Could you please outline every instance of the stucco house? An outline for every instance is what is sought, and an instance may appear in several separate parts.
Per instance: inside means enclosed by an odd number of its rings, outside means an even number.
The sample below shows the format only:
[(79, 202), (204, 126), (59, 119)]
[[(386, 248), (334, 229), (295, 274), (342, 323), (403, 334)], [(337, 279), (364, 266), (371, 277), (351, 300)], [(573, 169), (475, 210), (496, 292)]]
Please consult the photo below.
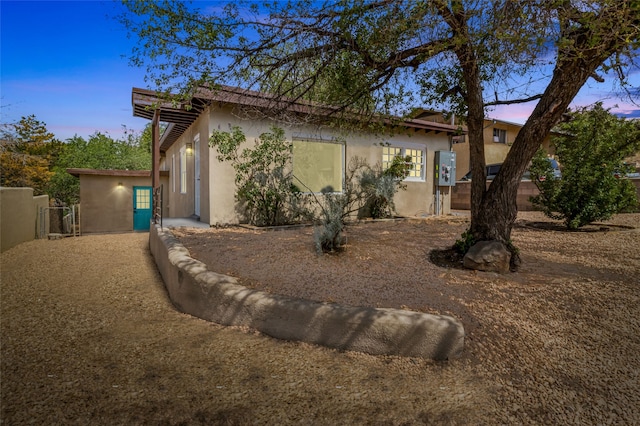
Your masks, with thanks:
[[(80, 179), (80, 216), (79, 221), (81, 234), (141, 231), (148, 231), (152, 214), (152, 189), (151, 170), (103, 170), (76, 168), (66, 170), (70, 174)], [(167, 185), (167, 173), (161, 173), (161, 183)]]
[[(330, 186), (340, 192), (344, 184), (346, 166), (354, 156), (364, 158), (371, 164), (391, 162), (395, 155), (411, 156), (411, 172), (405, 181), (407, 190), (398, 192), (395, 201), (397, 212), (403, 216), (424, 216), (438, 213), (445, 214), (450, 212), (451, 187), (437, 185), (435, 160), (437, 151), (451, 151), (454, 137), (462, 132), (459, 126), (418, 119), (389, 121), (387, 129), (393, 129), (393, 135), (387, 136), (353, 130), (346, 134), (328, 125), (328, 120), (321, 120), (328, 108), (300, 102), (285, 106), (286, 112), (304, 118), (293, 125), (291, 121), (275, 121), (262, 115), (249, 113), (266, 107), (269, 99), (264, 93), (224, 86), (214, 90), (200, 88), (191, 99), (183, 103), (167, 102), (159, 98), (155, 92), (138, 88), (132, 88), (132, 104), (134, 116), (146, 118), (153, 122), (155, 144), (154, 165), (168, 177), (162, 189), (163, 214), (167, 217), (186, 217), (193, 216), (210, 225), (239, 223), (240, 217), (236, 209), (234, 171), (230, 164), (217, 161), (216, 150), (207, 145), (213, 130), (229, 131), (233, 126), (239, 126), (247, 137), (247, 146), (253, 146), (255, 139), (275, 125), (285, 130), (286, 138), (294, 144), (293, 167), (300, 169), (301, 155), (314, 160), (305, 164), (304, 171), (307, 187), (317, 192), (324, 186)], [(168, 124), (163, 134), (159, 135), (159, 122)], [(313, 116), (315, 120), (304, 120), (305, 116)]]

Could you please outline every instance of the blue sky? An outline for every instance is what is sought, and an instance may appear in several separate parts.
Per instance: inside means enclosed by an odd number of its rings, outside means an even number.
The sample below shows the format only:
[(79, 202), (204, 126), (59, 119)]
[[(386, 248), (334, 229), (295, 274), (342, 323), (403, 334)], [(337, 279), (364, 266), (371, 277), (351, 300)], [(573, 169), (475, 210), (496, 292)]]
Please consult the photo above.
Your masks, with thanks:
[(147, 121), (132, 116), (131, 91), (132, 86), (145, 87), (143, 70), (130, 67), (124, 55), (130, 53), (133, 41), (127, 39), (126, 31), (112, 18), (121, 6), (117, 3), (106, 1), (2, 1), (0, 2), (1, 30), (1, 111), (3, 123), (18, 121), (20, 117), (32, 114), (46, 123), (49, 130), (62, 140), (78, 135), (86, 137), (98, 131), (117, 137), (122, 136), (122, 124), (134, 130), (142, 130)]
[[(22, 116), (34, 114), (36, 118), (46, 123), (48, 129), (62, 140), (78, 135), (86, 138), (97, 131), (106, 133), (116, 138), (122, 136), (122, 125), (139, 132), (148, 121), (132, 116), (131, 87), (145, 87), (144, 70), (130, 67), (125, 56), (130, 53), (134, 41), (127, 38), (126, 32), (113, 17), (121, 10), (120, 2), (79, 0), (75, 1), (12, 1), (0, 0), (0, 71), (1, 123), (17, 122)], [(640, 108), (613, 96), (609, 85), (597, 84), (591, 80), (582, 90), (574, 105), (587, 105), (600, 100), (608, 107), (619, 104), (618, 112), (640, 118)], [(520, 123), (525, 121), (533, 105), (527, 104), (504, 107), (491, 113), (493, 118)], [(631, 80), (633, 86), (640, 87), (640, 71), (636, 70)]]

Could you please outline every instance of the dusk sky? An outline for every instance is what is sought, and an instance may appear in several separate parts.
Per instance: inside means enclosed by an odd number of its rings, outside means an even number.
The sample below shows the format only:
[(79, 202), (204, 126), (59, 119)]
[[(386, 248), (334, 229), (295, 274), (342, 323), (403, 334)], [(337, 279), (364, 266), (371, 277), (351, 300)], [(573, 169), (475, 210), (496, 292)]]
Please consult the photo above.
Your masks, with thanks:
[[(119, 2), (103, 1), (10, 1), (0, 0), (1, 81), (0, 94), (2, 107), (0, 112), (2, 124), (18, 121), (22, 116), (35, 115), (59, 139), (64, 140), (75, 135), (86, 137), (98, 131), (108, 134), (115, 138), (122, 136), (122, 126), (138, 131), (144, 128), (146, 121), (132, 116), (131, 99), (131, 87), (145, 87), (144, 70), (130, 67), (126, 57), (131, 51), (134, 41), (127, 38), (126, 32), (113, 17), (123, 9)], [(619, 108), (611, 110), (632, 117), (640, 117), (640, 108), (612, 94), (610, 85), (598, 84), (591, 80), (582, 90), (573, 106), (585, 106), (600, 100), (608, 107), (618, 104)], [(492, 118), (519, 123), (525, 122), (533, 104), (506, 107), (491, 113)], [(631, 78), (632, 87), (640, 88), (640, 70), (636, 69)]]

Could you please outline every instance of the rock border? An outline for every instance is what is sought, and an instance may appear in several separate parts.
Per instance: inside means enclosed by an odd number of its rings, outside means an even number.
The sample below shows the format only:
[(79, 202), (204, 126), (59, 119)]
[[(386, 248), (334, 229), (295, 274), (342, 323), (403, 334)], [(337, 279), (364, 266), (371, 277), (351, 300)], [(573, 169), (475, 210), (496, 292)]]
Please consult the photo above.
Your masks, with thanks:
[(316, 302), (277, 295), (247, 288), (238, 284), (236, 278), (209, 271), (204, 263), (190, 257), (190, 253), (170, 231), (152, 224), (149, 235), (149, 247), (166, 287), (171, 301), (179, 311), (223, 325), (246, 326), (278, 339), (300, 341), (343, 350), (362, 352), (374, 355), (395, 355), (445, 360), (458, 356), (464, 348), (464, 329), (462, 323), (453, 317), (396, 309), (345, 306), (337, 304)]

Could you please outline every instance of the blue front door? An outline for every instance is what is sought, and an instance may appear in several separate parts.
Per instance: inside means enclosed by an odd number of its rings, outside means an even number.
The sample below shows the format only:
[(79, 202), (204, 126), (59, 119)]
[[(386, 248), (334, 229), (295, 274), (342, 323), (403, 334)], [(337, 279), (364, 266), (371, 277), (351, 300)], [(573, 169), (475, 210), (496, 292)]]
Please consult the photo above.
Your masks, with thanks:
[(152, 187), (142, 186), (133, 186), (133, 227), (134, 231), (148, 231), (150, 227), (150, 223), (152, 215)]

